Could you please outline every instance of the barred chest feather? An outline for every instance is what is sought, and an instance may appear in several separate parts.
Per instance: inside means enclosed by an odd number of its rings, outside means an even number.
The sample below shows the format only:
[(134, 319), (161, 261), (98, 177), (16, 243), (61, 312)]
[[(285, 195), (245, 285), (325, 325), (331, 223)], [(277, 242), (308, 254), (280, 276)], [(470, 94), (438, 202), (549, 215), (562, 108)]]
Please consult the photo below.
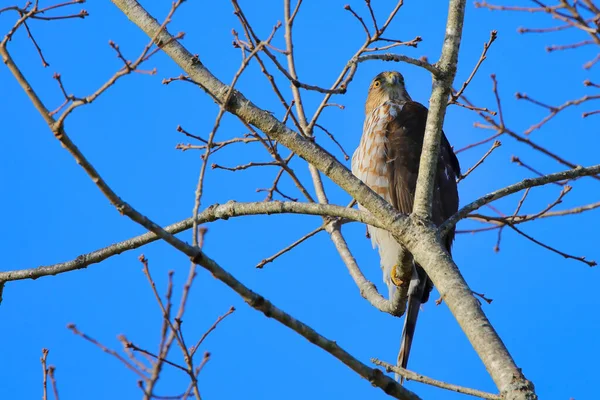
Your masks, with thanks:
[(385, 146), (387, 142), (386, 127), (390, 120), (394, 119), (402, 109), (403, 105), (390, 102), (385, 102), (380, 106), (373, 110), (365, 120), (362, 137), (359, 146), (353, 155), (352, 162), (352, 170), (353, 174), (370, 187), (370, 188), (389, 202), (391, 199), (390, 195), (389, 168)]
[[(388, 139), (386, 133), (386, 127), (390, 120), (394, 119), (402, 109), (404, 105), (387, 101), (372, 111), (366, 118), (360, 143), (352, 158), (352, 173), (388, 202), (391, 201), (391, 185), (388, 169), (392, 167), (387, 162), (386, 146)], [(384, 258), (392, 256), (394, 263), (397, 258), (397, 244), (393, 238), (387, 231), (368, 226), (368, 230), (371, 237), (373, 247), (379, 247), (381, 252), (384, 247), (392, 251), (387, 257), (382, 254), (382, 267), (386, 264)], [(365, 210), (359, 203), (359, 209)]]

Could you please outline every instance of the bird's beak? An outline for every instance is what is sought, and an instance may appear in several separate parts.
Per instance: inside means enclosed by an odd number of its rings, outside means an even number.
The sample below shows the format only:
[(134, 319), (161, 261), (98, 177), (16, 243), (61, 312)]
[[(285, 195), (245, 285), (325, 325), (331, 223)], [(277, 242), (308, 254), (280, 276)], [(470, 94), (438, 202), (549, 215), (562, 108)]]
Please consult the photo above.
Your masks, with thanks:
[(389, 84), (393, 86), (396, 86), (400, 84), (400, 78), (398, 74), (394, 74), (392, 73), (388, 75), (387, 79)]

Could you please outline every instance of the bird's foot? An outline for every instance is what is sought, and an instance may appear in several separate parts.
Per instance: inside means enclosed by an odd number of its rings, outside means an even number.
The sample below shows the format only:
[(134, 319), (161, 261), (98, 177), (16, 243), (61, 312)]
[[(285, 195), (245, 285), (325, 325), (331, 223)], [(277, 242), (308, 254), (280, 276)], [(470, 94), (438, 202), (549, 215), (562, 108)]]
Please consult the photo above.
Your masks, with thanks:
[(401, 285), (405, 282), (399, 278), (399, 274), (397, 271), (400, 266), (401, 265), (397, 264), (392, 267), (390, 277), (392, 282), (398, 287), (403, 286)]

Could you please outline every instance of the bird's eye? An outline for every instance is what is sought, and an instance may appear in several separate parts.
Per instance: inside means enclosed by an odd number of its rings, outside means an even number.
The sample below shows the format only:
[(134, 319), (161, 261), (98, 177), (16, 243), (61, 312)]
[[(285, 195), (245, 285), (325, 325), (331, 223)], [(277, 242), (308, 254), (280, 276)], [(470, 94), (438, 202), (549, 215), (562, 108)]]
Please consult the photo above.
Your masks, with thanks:
[(375, 81), (373, 85), (373, 87), (377, 88), (378, 87), (379, 87), (381, 83), (379, 82), (381, 81)]

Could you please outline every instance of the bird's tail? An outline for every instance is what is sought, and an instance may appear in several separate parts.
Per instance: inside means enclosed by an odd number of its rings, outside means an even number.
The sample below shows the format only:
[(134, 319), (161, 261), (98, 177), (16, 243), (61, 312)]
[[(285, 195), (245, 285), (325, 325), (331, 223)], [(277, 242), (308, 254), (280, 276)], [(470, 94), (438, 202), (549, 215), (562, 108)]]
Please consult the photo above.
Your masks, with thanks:
[[(407, 366), (411, 347), (416, 326), (418, 316), (426, 285), (427, 277), (419, 276), (416, 265), (413, 267), (413, 275), (409, 286), (408, 295), (409, 293), (408, 300), (400, 346), (397, 362), (397, 366), (404, 368), (408, 367)], [(396, 380), (403, 384), (404, 378), (395, 373)]]

